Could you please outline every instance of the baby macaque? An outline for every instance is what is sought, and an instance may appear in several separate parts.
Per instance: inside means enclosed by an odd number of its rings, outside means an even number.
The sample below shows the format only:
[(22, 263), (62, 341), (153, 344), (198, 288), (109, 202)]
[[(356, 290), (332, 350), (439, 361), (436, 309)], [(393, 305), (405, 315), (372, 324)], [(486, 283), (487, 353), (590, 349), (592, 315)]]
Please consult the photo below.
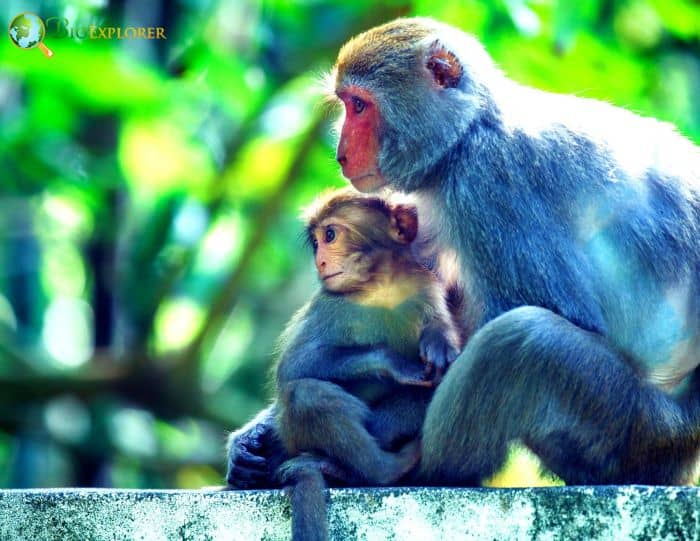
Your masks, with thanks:
[(418, 230), (417, 210), (413, 205), (395, 204), (381, 198), (343, 189), (321, 198), (306, 211), (307, 234), (323, 288), (295, 315), (282, 336), (276, 376), (277, 390), (277, 424), (280, 439), (290, 458), (277, 470), (277, 477), (291, 488), (294, 540), (327, 539), (324, 495), (324, 477), (344, 485), (385, 485), (396, 482), (414, 467), (420, 458), (419, 434), (427, 407), (435, 386), (460, 351), (459, 334), (447, 305), (445, 288), (435, 274), (420, 264), (410, 249)]

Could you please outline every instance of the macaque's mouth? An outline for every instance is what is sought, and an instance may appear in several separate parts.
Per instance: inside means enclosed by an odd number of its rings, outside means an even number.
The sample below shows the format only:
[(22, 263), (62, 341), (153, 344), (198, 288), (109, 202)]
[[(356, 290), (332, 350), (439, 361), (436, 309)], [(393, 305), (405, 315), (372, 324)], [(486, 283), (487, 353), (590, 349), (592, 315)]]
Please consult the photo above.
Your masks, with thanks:
[(377, 176), (376, 173), (368, 173), (355, 177), (353, 177), (349, 179), (351, 182), (355, 182), (367, 178), (375, 176)]
[(362, 192), (370, 192), (375, 191), (387, 185), (386, 179), (381, 175), (379, 171), (373, 171), (375, 172), (368, 173), (355, 177), (347, 177), (355, 188)]
[(336, 273), (328, 275), (322, 277), (322, 280), (325, 281), (329, 279), (339, 275), (342, 274), (342, 271)]

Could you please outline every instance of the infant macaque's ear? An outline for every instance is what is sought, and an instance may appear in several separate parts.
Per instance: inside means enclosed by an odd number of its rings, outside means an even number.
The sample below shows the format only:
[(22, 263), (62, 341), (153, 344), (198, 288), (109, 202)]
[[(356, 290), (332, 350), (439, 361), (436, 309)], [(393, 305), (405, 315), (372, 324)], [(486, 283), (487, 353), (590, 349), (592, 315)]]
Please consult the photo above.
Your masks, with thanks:
[(393, 208), (392, 213), (390, 227), (390, 236), (397, 242), (404, 244), (410, 244), (416, 238), (418, 230), (418, 219), (417, 210), (415, 206), (403, 204), (398, 204)]

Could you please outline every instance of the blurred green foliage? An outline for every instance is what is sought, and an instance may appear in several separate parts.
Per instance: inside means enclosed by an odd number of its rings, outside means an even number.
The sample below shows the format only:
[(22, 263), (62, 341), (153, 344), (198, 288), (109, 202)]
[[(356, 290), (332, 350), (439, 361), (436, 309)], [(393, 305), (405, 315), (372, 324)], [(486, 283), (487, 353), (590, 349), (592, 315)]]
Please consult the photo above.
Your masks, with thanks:
[[(74, 486), (191, 487), (222, 483), (225, 432), (241, 424), (266, 403), (266, 380), (277, 334), (316, 286), (310, 256), (302, 247), (297, 211), (324, 187), (344, 185), (335, 163), (329, 111), (320, 105), (319, 77), (329, 69), (339, 46), (353, 34), (399, 15), (430, 15), (477, 34), (506, 72), (519, 81), (542, 88), (603, 99), (675, 123), (683, 133), (700, 142), (700, 4), (691, 0), (470, 0), (369, 2), (266, 0), (151, 0), (8, 0), (0, 8), (6, 26), (16, 14), (32, 10), (48, 22), (45, 43), (56, 54), (49, 60), (37, 49), (22, 50), (3, 37), (0, 46), (0, 487)], [(167, 40), (96, 40), (74, 36), (92, 25), (165, 27)]]

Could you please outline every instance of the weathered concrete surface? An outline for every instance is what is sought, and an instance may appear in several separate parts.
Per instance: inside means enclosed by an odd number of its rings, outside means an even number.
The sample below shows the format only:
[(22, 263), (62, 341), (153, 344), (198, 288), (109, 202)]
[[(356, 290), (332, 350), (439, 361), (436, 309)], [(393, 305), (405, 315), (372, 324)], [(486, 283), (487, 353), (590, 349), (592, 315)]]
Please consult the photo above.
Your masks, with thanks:
[[(441, 541), (526, 539), (549, 540), (635, 539), (644, 540), (700, 539), (700, 489), (673, 487), (566, 487), (529, 489), (345, 489), (330, 491), (330, 514), (332, 538), (340, 540), (437, 540)], [(289, 507), (281, 491), (149, 491), (74, 489), (0, 491), (0, 540), (24, 539), (32, 541), (49, 540), (216, 540), (267, 541), (289, 539)]]

